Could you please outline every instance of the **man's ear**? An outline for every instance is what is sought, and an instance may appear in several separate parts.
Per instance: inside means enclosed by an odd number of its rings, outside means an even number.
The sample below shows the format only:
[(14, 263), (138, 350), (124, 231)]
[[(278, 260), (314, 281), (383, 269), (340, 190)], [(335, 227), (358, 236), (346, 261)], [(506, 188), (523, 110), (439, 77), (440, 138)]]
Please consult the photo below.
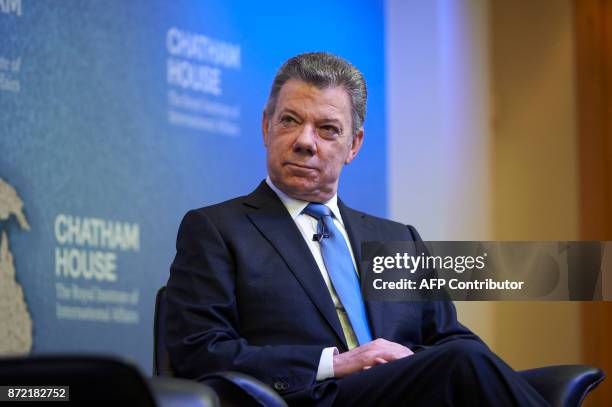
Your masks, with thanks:
[(262, 115), (262, 132), (264, 145), (267, 147), (268, 145), (268, 131), (269, 119), (267, 114), (266, 109), (264, 109)]
[(349, 164), (357, 155), (362, 145), (363, 141), (364, 133), (363, 128), (360, 128), (358, 132), (353, 136), (350, 149), (344, 164)]

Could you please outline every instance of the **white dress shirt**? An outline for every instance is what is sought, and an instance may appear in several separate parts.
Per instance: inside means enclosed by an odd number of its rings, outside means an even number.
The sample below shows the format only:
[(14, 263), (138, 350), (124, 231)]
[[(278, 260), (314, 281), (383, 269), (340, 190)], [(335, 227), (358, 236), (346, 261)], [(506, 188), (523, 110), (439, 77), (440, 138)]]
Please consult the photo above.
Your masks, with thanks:
[[(298, 227), (316, 262), (334, 303), (348, 347), (352, 349), (358, 346), (358, 342), (355, 335), (348, 316), (341, 303), (335, 291), (324, 263), (319, 242), (312, 240), (313, 234), (317, 234), (317, 219), (302, 212), (310, 202), (295, 199), (290, 197), (274, 185), (268, 175), (266, 182), (270, 187), (278, 196), (288, 211), (290, 215)], [(334, 377), (333, 364), (333, 356), (338, 353), (337, 347), (330, 347), (323, 350), (318, 367), (316, 378), (317, 381), (323, 380), (327, 378)], [(337, 203), (337, 193), (332, 198), (323, 204), (329, 208), (333, 214), (333, 220), (335, 225), (344, 237), (350, 252), (355, 271), (357, 272), (356, 262), (354, 256), (341, 216)]]

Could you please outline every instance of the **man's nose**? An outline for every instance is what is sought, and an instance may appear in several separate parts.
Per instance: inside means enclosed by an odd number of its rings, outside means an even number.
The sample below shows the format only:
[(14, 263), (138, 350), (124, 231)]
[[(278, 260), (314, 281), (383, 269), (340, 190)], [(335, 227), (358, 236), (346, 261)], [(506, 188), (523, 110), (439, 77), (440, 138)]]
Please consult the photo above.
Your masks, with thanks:
[(296, 153), (304, 153), (310, 155), (314, 155), (317, 150), (316, 139), (317, 135), (315, 127), (309, 124), (305, 124), (300, 130), (294, 142), (293, 147), (293, 151)]

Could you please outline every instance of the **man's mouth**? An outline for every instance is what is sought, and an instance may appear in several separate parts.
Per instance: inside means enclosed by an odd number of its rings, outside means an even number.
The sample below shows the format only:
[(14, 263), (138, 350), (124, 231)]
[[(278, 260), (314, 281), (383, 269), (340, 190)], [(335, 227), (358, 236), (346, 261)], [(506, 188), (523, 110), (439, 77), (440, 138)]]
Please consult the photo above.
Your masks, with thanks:
[(317, 170), (314, 167), (298, 163), (290, 162), (286, 162), (285, 165), (304, 170)]

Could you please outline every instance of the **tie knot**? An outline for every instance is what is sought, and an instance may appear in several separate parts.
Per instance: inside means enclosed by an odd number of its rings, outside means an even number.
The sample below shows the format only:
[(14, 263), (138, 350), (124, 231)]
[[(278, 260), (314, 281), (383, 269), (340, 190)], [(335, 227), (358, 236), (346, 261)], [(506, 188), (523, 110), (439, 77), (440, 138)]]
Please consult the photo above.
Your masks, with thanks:
[(331, 210), (326, 206), (320, 203), (316, 203), (310, 202), (307, 206), (303, 211), (305, 213), (319, 220), (326, 216), (331, 216)]

